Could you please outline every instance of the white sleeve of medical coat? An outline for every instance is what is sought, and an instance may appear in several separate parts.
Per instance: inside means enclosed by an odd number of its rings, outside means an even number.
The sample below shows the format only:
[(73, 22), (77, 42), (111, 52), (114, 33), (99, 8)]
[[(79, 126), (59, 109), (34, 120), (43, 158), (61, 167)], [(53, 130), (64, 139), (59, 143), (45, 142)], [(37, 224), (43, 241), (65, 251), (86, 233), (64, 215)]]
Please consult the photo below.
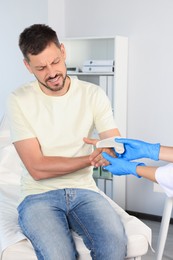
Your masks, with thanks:
[(155, 176), (158, 183), (163, 189), (167, 195), (169, 197), (173, 197), (173, 163), (169, 163), (171, 164), (168, 164), (164, 166), (159, 167), (156, 171), (156, 176)]

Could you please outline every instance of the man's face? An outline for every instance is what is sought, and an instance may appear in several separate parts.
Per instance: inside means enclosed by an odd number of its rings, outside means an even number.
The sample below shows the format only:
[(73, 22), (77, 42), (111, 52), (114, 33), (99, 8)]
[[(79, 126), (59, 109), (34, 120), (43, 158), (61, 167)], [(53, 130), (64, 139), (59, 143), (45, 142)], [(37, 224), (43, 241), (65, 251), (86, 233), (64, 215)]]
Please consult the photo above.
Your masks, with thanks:
[(25, 59), (24, 62), (26, 66), (31, 73), (35, 75), (43, 92), (48, 95), (62, 95), (66, 93), (65, 85), (66, 73), (65, 58), (66, 58), (64, 46), (62, 44), (60, 48), (59, 48), (53, 43), (52, 43), (46, 47), (40, 54), (36, 55), (32, 55), (30, 54), (28, 55), (29, 61), (28, 63)]

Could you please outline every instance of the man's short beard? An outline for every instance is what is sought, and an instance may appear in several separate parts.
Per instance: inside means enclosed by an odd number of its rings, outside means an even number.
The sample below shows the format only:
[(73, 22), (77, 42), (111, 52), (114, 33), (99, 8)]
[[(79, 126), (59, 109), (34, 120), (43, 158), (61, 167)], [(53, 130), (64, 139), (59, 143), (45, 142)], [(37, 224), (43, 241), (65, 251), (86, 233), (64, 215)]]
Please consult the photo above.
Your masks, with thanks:
[[(42, 85), (49, 90), (53, 92), (56, 92), (62, 90), (64, 87), (67, 76), (67, 73), (63, 79), (63, 82), (61, 86), (57, 89), (53, 89), (47, 85), (42, 82), (35, 76), (40, 84)], [(62, 76), (63, 78), (63, 75)]]

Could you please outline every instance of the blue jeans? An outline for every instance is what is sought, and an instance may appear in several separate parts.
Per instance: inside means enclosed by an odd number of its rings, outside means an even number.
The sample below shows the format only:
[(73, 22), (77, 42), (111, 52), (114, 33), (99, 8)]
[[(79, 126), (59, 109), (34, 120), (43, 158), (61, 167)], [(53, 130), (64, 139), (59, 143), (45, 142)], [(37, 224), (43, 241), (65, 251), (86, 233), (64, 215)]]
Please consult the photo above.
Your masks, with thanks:
[(59, 189), (39, 194), (27, 196), (19, 206), (18, 208), (19, 216), (19, 224), (23, 232), (30, 240), (35, 250), (38, 260), (72, 260), (77, 259), (78, 254), (70, 231), (73, 230), (82, 237), (86, 246), (90, 251), (92, 259), (97, 260), (122, 260), (125, 258), (126, 250), (126, 237), (124, 229), (119, 217), (106, 199), (98, 193), (90, 190), (82, 189)]

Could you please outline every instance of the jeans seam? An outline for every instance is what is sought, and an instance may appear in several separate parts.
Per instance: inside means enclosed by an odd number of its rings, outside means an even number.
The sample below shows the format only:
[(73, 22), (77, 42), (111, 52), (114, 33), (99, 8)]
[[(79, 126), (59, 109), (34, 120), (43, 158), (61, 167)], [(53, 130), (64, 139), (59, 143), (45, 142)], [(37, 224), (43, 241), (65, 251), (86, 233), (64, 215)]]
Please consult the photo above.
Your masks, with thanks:
[[(93, 253), (93, 257), (92, 258), (93, 260), (97, 258), (96, 257), (93, 244), (94, 244), (93, 241), (93, 240), (89, 233), (87, 229), (82, 223), (78, 217), (77, 214), (76, 214), (73, 212), (71, 213), (80, 226), (84, 232), (87, 238), (91, 241), (91, 246), (92, 244), (91, 248), (88, 249), (91, 250)], [(77, 233), (75, 229), (74, 231)], [(79, 234), (78, 234), (79, 236), (81, 235)]]

